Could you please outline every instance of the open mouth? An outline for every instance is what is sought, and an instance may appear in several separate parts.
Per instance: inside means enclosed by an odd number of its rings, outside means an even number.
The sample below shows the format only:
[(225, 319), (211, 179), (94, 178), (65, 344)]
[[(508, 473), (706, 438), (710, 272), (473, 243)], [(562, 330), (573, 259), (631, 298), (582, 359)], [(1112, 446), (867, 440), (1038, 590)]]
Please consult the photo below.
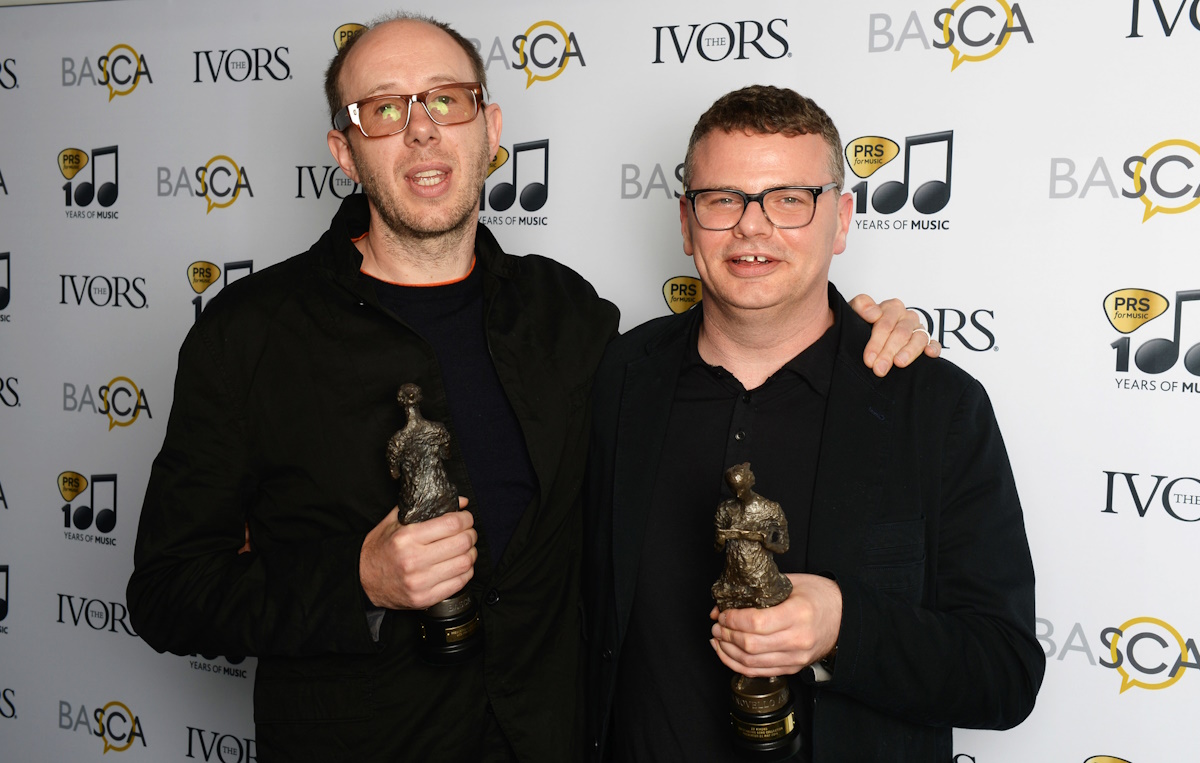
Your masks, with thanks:
[(414, 184), (424, 187), (432, 187), (444, 182), (447, 173), (440, 170), (426, 170), (410, 175), (411, 179)]

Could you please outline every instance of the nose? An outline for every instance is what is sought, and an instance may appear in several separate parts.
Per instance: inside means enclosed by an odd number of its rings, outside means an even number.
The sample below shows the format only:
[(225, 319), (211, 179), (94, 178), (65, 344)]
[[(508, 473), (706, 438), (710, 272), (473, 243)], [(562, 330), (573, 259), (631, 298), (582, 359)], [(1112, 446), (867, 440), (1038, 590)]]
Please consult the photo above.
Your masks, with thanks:
[(405, 130), (406, 141), (413, 144), (423, 144), (440, 138), (439, 126), (432, 120), (425, 105), (420, 102), (412, 102), (410, 106), (409, 123)]
[(761, 200), (748, 202), (739, 223), (734, 228), (735, 232), (743, 236), (757, 236), (770, 235), (774, 228), (773, 224), (766, 218), (765, 211)]

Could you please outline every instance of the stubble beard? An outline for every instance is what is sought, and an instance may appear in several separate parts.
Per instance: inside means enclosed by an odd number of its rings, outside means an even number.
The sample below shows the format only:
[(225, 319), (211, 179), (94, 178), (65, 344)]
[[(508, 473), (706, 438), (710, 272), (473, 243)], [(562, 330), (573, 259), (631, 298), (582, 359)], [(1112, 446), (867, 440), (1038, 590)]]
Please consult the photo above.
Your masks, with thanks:
[[(351, 143), (351, 155), (360, 171), (360, 183), (364, 193), (387, 228), (391, 238), (425, 241), (442, 238), (460, 238), (475, 228), (476, 222), (474, 218), (477, 200), (484, 186), (489, 159), (486, 139), (464, 164), (464, 177), (459, 180), (460, 188), (470, 191), (461, 195), (441, 220), (417, 213), (399, 203), (394, 192), (381, 179), (375, 167), (363, 166)], [(406, 182), (402, 176), (398, 178), (398, 185)]]

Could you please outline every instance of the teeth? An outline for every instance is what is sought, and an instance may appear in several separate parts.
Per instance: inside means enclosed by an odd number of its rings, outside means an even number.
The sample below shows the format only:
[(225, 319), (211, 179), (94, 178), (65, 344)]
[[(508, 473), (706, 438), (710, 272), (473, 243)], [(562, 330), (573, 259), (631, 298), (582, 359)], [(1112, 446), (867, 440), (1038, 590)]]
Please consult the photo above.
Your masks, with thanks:
[(422, 186), (431, 186), (440, 183), (445, 173), (435, 170), (428, 170), (416, 173), (412, 176), (417, 185)]
[(769, 260), (764, 256), (745, 255), (738, 258), (736, 260), (750, 263), (765, 263)]

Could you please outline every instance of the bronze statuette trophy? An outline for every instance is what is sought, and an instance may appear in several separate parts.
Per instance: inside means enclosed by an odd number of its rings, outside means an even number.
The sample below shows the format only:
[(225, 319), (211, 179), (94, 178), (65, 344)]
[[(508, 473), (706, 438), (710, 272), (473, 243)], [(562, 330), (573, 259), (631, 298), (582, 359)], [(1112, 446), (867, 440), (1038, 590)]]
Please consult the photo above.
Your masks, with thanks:
[[(450, 454), (450, 436), (443, 423), (425, 420), (420, 412), (421, 388), (409, 382), (400, 388), (396, 399), (407, 413), (407, 423), (388, 441), (387, 458), (392, 479), (402, 479), (398, 502), (401, 524), (410, 524), (430, 519), (458, 509), (457, 488), (448, 481), (443, 462)], [(471, 658), (481, 650), (482, 644), (478, 606), (465, 589), (457, 594), (431, 606), (419, 613), (422, 657), (436, 664), (454, 664)]]
[[(778, 570), (772, 554), (786, 552), (789, 546), (787, 521), (780, 505), (753, 492), (754, 478), (748, 462), (728, 468), (723, 476), (737, 498), (721, 501), (716, 514), (716, 549), (726, 551), (724, 572), (711, 588), (719, 609), (775, 606), (785, 600), (793, 590), (790, 580)], [(794, 705), (786, 676), (752, 677), (735, 674), (731, 682), (731, 719), (734, 744), (755, 760), (783, 760), (799, 752), (802, 742), (795, 720)]]

